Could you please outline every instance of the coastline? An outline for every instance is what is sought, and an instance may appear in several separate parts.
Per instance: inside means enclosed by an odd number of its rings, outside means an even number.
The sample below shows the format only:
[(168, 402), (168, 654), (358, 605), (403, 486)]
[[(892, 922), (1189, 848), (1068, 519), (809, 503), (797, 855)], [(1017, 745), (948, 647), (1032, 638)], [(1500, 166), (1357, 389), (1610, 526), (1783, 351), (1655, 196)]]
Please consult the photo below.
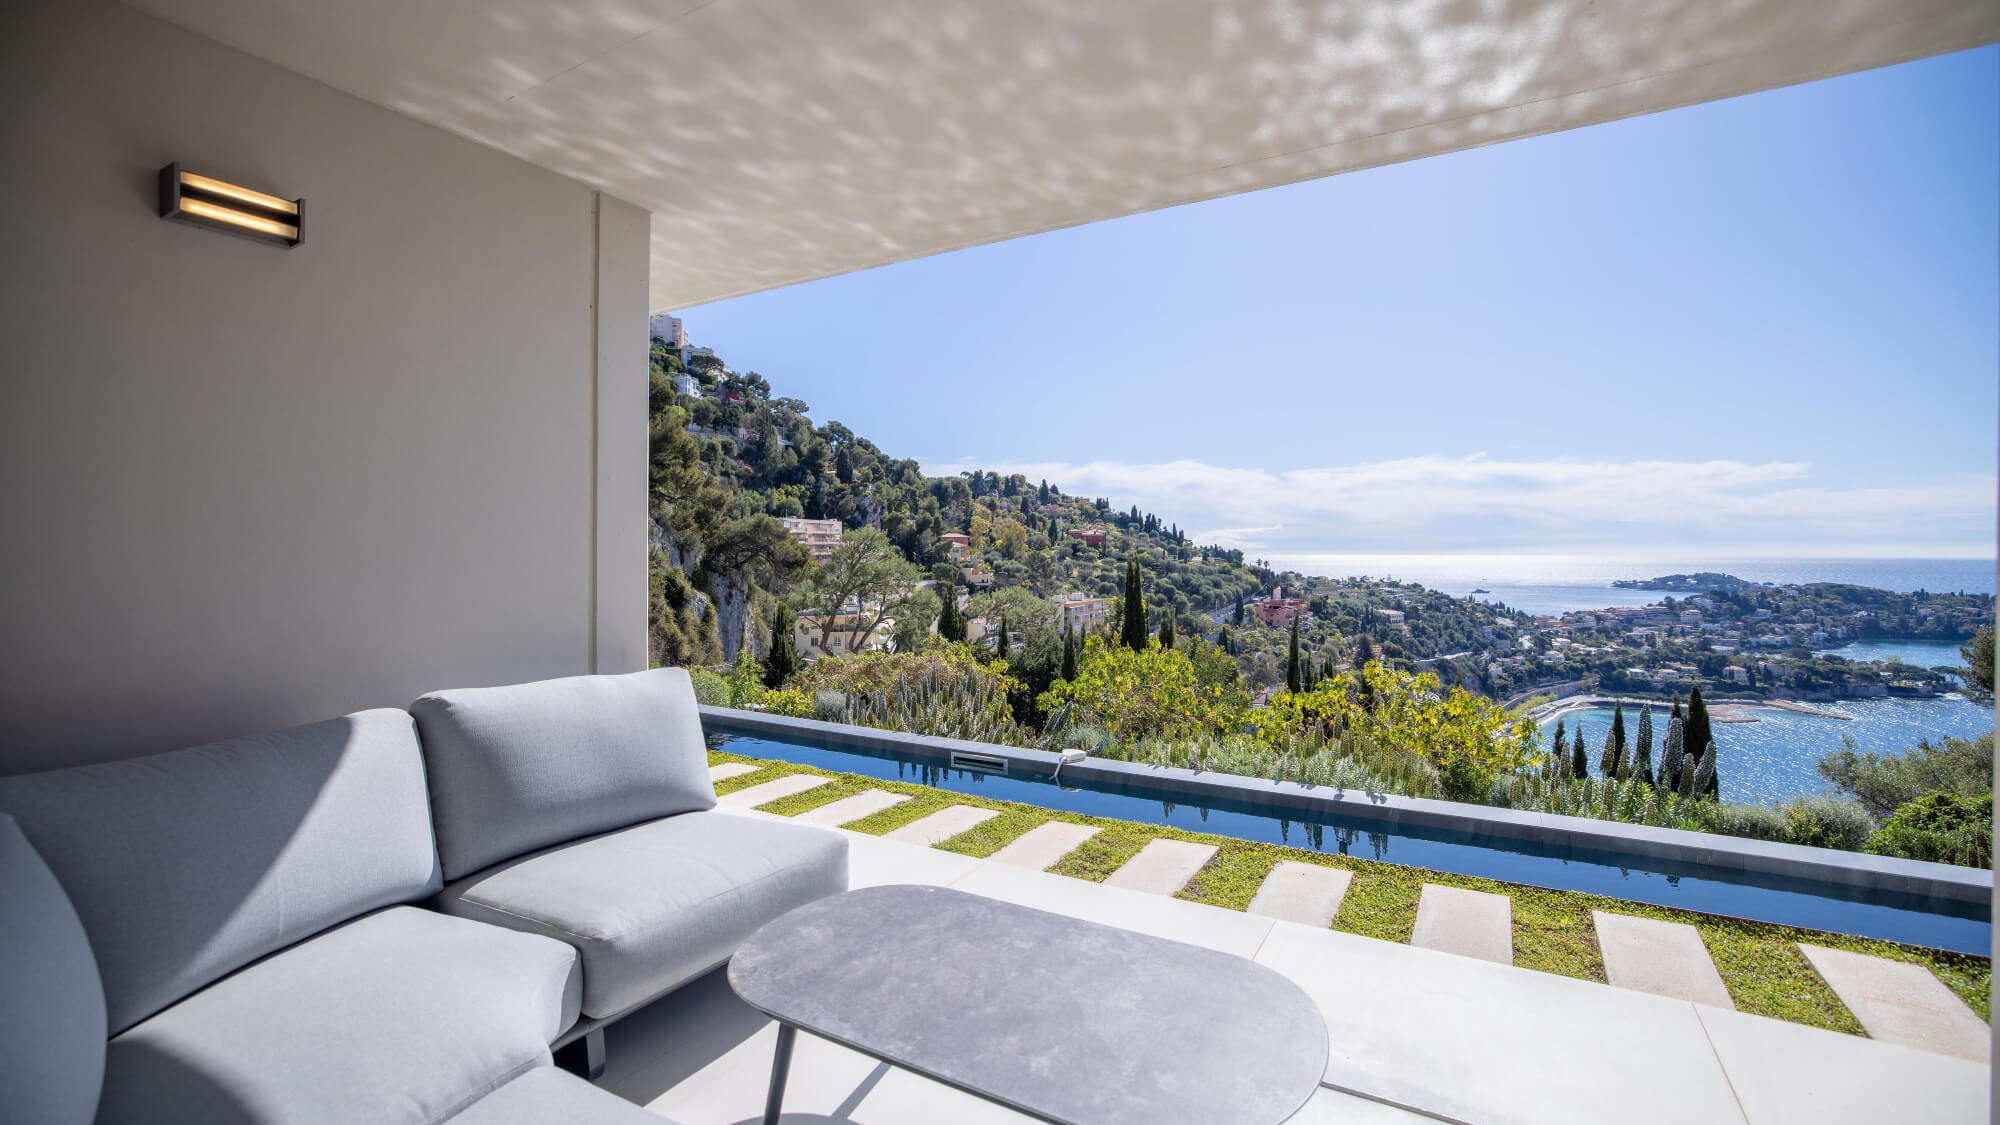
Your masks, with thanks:
[[(1841, 721), (1853, 721), (1853, 716), (1827, 710), (1802, 701), (1775, 699), (1752, 702), (1718, 702), (1709, 707), (1711, 721), (1724, 724), (1754, 723), (1761, 720), (1748, 712), (1763, 709), (1779, 710)], [(1620, 702), (1643, 704), (1649, 703), (1670, 706), (1670, 701), (1641, 696), (1614, 696), (1590, 694), (1566, 697), (1542, 704), (1528, 712), (1526, 719), (1538, 725), (1576, 711), (1610, 707)]]

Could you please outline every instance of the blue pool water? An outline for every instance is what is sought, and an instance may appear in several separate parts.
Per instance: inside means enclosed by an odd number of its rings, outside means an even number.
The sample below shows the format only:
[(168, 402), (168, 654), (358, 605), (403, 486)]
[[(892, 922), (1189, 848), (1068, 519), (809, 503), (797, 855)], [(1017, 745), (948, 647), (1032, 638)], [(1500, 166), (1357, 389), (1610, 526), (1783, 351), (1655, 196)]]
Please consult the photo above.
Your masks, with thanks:
[(1186, 796), (1147, 792), (1144, 786), (1100, 785), (1077, 789), (1038, 777), (1006, 776), (945, 768), (876, 750), (731, 734), (710, 720), (710, 746), (746, 756), (777, 760), (1081, 814), (1145, 823), (1554, 889), (1586, 892), (1627, 900), (1984, 955), (1990, 950), (1990, 925), (1984, 910), (1964, 904), (1896, 899), (1870, 893), (1865, 899), (1849, 888), (1768, 877), (1714, 878), (1702, 866), (1590, 853), (1522, 841), (1475, 838), (1468, 833), (1400, 827), (1385, 833), (1375, 822), (1291, 819), (1239, 802), (1190, 803)]

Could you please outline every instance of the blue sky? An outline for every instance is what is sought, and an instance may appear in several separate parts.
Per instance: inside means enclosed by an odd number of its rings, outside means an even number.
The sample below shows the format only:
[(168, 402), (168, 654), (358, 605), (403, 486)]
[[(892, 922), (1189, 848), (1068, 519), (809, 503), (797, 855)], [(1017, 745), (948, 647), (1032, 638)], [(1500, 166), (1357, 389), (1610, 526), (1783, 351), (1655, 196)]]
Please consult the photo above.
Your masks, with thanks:
[(1077, 492), (1145, 506), (1197, 533), (1271, 556), (1314, 551), (1658, 553), (1668, 547), (1742, 554), (1992, 554), (2000, 333), (2000, 48), (1987, 48), (1787, 89), (1024, 238), (685, 310), (690, 336), (832, 419), (935, 471), (975, 466), (1026, 471)]

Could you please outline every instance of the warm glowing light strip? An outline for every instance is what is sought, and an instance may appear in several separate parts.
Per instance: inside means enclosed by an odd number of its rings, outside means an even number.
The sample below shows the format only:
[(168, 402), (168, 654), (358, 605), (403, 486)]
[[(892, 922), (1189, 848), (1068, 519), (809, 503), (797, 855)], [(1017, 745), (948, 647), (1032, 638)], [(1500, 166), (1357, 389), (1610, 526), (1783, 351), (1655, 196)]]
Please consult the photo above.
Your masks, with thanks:
[(182, 171), (180, 177), (182, 185), (213, 195), (223, 196), (249, 205), (284, 214), (296, 215), (300, 212), (297, 203), (190, 172)]
[(183, 197), (179, 204), (180, 209), (188, 214), (282, 238), (296, 240), (299, 232), (297, 226), (257, 216), (196, 199)]

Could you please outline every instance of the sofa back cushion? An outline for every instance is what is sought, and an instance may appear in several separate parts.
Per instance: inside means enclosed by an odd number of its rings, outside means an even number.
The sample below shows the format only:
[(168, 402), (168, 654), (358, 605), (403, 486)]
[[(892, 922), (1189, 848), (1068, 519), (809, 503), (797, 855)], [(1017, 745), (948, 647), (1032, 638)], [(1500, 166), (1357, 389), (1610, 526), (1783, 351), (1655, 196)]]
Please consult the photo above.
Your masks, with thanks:
[(413, 702), (429, 776), (439, 852), (445, 878), (450, 881), (537, 849), (667, 815), (712, 808), (715, 801), (696, 701), (685, 669), (658, 669), (625, 675), (584, 676), (501, 687), (442, 691)]
[(59, 883), (9, 816), (0, 815), (0, 952), (0, 1033), (0, 1120), (55, 1125), (88, 1125), (95, 1118), (105, 1071), (106, 1016), (102, 986), (93, 956), (78, 916)]
[(119, 1033), (237, 968), (369, 910), (427, 897), (442, 886), (430, 826), (422, 762), (411, 717), (401, 710), (375, 710), (264, 735), (116, 762), (0, 779), (0, 812), (12, 815), (63, 885), (81, 918), (103, 978), (111, 1034)]

